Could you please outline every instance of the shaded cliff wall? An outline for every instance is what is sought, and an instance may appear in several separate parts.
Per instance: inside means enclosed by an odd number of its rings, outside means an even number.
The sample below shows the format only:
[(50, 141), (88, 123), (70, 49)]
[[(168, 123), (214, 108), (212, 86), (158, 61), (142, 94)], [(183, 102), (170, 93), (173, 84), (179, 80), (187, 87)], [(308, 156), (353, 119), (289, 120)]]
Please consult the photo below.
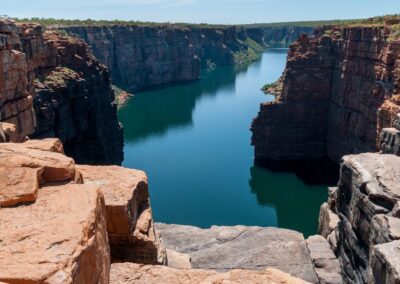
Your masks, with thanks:
[(16, 25), (12, 22), (4, 20), (0, 25), (2, 29), (1, 35), (5, 40), (4, 50), (1, 57), (3, 64), (1, 69), (3, 82), (0, 97), (2, 101), (1, 114), (1, 120), (15, 124), (21, 142), (26, 136), (35, 137), (59, 137), (64, 145), (66, 154), (72, 156), (81, 163), (110, 164), (120, 164), (123, 159), (122, 147), (123, 143), (122, 129), (117, 119), (116, 108), (113, 104), (114, 94), (111, 88), (111, 79), (107, 68), (99, 63), (91, 54), (87, 45), (83, 41), (68, 37), (63, 37), (54, 32), (44, 32), (42, 26), (34, 24), (20, 24)]
[(249, 53), (258, 52), (267, 46), (288, 46), (288, 43), (294, 41), (301, 33), (311, 33), (311, 28), (292, 27), (274, 28), (253, 28), (233, 27), (217, 28), (194, 26), (183, 27), (165, 26), (91, 26), (63, 27), (68, 33), (76, 35), (85, 40), (91, 47), (95, 56), (109, 67), (112, 72), (113, 82), (117, 85), (130, 90), (135, 90), (146, 87), (168, 83), (193, 80), (198, 79), (201, 68), (207, 67), (208, 62), (218, 66), (235, 64), (235, 55), (242, 51), (248, 53), (250, 48), (254, 49)]
[(316, 159), (326, 156), (337, 162), (346, 154), (378, 151), (379, 143), (379, 134), (382, 129), (392, 125), (400, 107), (396, 99), (400, 92), (398, 88), (400, 67), (400, 41), (391, 38), (391, 26), (386, 25), (378, 26), (335, 27), (327, 27), (317, 30), (314, 37), (303, 36), (290, 47), (286, 68), (283, 77), (283, 90), (275, 102), (262, 104), (258, 115), (252, 123), (252, 143), (255, 147), (255, 158), (259, 160), (281, 160)]

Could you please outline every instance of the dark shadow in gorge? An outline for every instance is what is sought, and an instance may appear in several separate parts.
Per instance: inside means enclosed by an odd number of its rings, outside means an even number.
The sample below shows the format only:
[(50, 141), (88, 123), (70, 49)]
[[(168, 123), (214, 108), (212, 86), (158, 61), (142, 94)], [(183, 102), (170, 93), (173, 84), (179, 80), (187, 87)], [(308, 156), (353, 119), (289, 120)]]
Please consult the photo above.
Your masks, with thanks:
[(250, 169), (251, 177), (249, 182), (252, 193), (256, 195), (257, 201), (259, 205), (274, 207), (277, 212), (279, 227), (293, 229), (302, 232), (307, 236), (317, 233), (319, 207), (327, 198), (327, 187), (337, 185), (339, 169), (337, 165), (326, 160), (320, 161), (308, 161), (284, 163), (264, 163), (258, 162)]
[[(246, 71), (247, 67), (239, 69), (233, 66), (224, 66), (212, 71), (203, 70), (200, 80), (193, 82), (181, 83), (165, 85), (157, 88), (148, 89), (130, 99), (124, 107), (119, 112), (119, 118), (124, 127), (125, 142), (136, 142), (154, 135), (158, 136), (166, 134), (167, 130), (185, 127), (190, 127), (192, 124), (192, 115), (198, 99), (205, 96), (214, 97), (223, 90), (229, 90), (235, 87), (236, 76), (240, 73)], [(226, 94), (233, 94), (236, 92), (231, 92), (227, 91)]]

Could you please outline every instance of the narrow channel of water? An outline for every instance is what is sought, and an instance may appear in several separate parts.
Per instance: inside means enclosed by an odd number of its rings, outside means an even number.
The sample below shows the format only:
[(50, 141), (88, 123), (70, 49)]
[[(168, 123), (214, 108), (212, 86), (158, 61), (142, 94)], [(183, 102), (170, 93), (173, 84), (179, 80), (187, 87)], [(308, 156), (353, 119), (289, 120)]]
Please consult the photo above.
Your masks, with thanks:
[(136, 94), (118, 113), (125, 130), (125, 157), (124, 166), (144, 170), (148, 173), (152, 206), (155, 220), (161, 222), (192, 225), (206, 228), (215, 225), (243, 225), (274, 226), (298, 230), (307, 236), (316, 233), (319, 208), (327, 196), (327, 185), (307, 185), (292, 172), (273, 172), (253, 165), (253, 148), (250, 144), (251, 133), (249, 129), (252, 119), (257, 113), (261, 102), (273, 100), (273, 97), (262, 94), (260, 88), (266, 83), (275, 81), (281, 74), (285, 65), (287, 49), (270, 49), (263, 54), (262, 59), (243, 70), (237, 70), (233, 67), (219, 67), (212, 72), (203, 71), (200, 81), (166, 86)]

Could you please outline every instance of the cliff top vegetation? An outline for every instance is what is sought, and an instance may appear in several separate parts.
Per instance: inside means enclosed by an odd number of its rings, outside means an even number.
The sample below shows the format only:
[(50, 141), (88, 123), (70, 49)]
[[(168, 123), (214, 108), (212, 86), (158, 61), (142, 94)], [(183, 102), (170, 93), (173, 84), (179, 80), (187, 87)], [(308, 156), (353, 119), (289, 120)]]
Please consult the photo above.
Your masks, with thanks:
[(124, 25), (156, 27), (185, 28), (195, 27), (202, 28), (228, 28), (234, 26), (239, 27), (252, 28), (277, 27), (275, 28), (292, 26), (303, 27), (314, 27), (326, 25), (342, 25), (365, 24), (381, 24), (389, 17), (400, 17), (397, 15), (392, 15), (390, 16), (385, 16), (366, 19), (331, 20), (311, 21), (284, 22), (274, 23), (263, 23), (239, 25), (229, 25), (207, 24), (172, 23), (170, 22), (161, 23), (151, 22), (131, 21), (115, 20), (101, 20), (87, 19), (83, 20), (79, 19), (66, 19), (44, 18), (11, 18), (17, 22), (35, 22), (47, 26), (101, 26)]

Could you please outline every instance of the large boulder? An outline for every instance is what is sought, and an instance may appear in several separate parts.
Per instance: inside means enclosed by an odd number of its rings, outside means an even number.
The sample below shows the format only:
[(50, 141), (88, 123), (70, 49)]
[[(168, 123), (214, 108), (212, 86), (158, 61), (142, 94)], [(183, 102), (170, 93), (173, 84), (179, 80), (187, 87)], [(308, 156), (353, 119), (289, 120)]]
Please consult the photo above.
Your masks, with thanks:
[(107, 227), (113, 261), (129, 261), (150, 264), (166, 264), (166, 250), (154, 228), (149, 198), (147, 178), (145, 172), (114, 166), (88, 166), (78, 165), (77, 169), (82, 173), (85, 184), (93, 184), (99, 186), (105, 196)]
[(262, 270), (266, 268), (275, 268), (307, 281), (314, 283), (318, 283), (319, 281), (314, 270), (314, 266), (302, 234), (294, 231), (284, 229), (237, 226), (234, 227), (214, 226), (209, 229), (201, 229), (196, 227), (179, 225), (171, 225), (156, 223), (156, 229), (160, 231), (164, 242), (167, 248), (190, 255), (191, 263), (193, 268), (217, 270), (222, 272), (234, 269), (251, 269)]
[(40, 189), (36, 202), (26, 206), (0, 209), (0, 238), (1, 242), (0, 251), (0, 281), (8, 283), (108, 283), (110, 264), (109, 248), (106, 230), (104, 198), (98, 188), (88, 185), (70, 185), (44, 187)]

